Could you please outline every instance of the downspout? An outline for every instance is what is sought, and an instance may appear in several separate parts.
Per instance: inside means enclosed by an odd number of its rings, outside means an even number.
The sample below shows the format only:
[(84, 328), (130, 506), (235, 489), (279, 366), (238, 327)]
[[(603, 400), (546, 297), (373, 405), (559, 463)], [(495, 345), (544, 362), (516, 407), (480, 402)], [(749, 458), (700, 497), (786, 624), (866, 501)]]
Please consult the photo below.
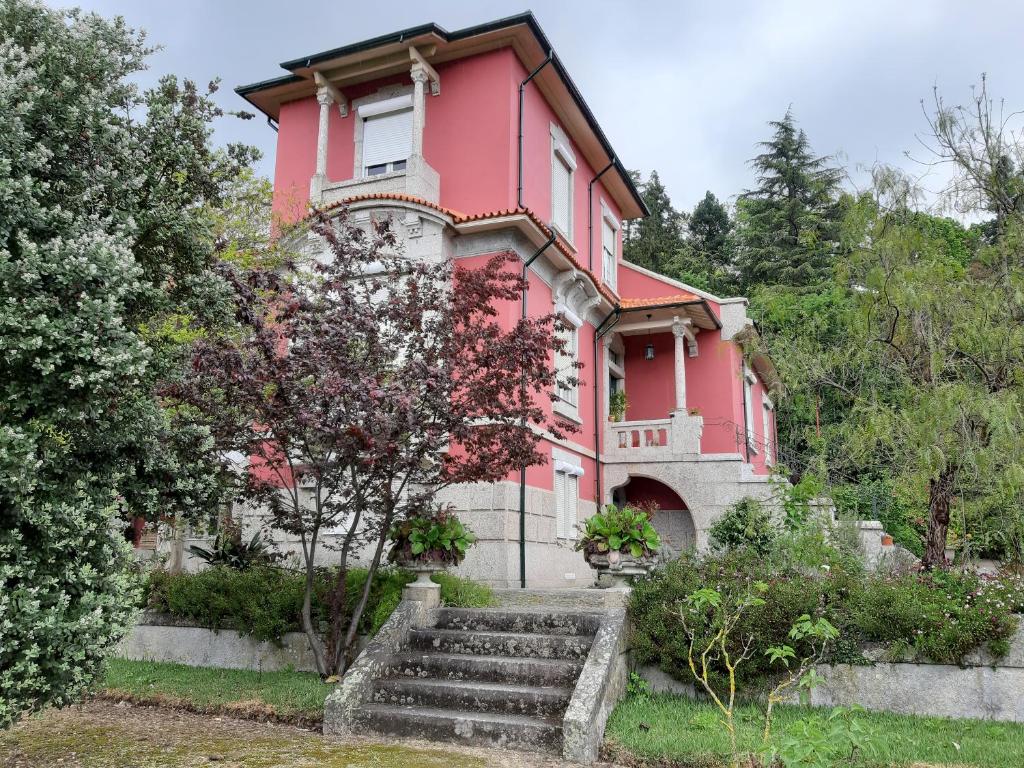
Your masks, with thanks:
[[(618, 323), (620, 308), (616, 307), (595, 327), (593, 347), (594, 354), (595, 380), (594, 418), (596, 496), (597, 509), (601, 511), (602, 493), (601, 451), (600, 430), (603, 422), (600, 416), (601, 387), (603, 378), (603, 368), (598, 368), (598, 341)], [(615, 321), (607, 329), (601, 330), (604, 326), (614, 315)]]
[[(588, 185), (588, 267), (593, 273), (593, 203), (592, 199), (593, 185), (609, 170), (615, 165), (616, 160), (613, 156), (607, 165), (597, 174), (591, 179)], [(602, 280), (607, 283), (606, 276), (602, 275)]]
[(523, 200), (523, 166), (524, 144), (524, 89), (540, 71), (553, 60), (553, 50), (550, 50), (542, 63), (535, 68), (519, 86), (518, 95), (518, 165), (517, 208), (521, 209), (524, 207)]
[[(525, 530), (526, 500), (526, 475), (527, 467), (524, 463), (520, 469), (519, 516), (519, 551), (521, 589), (526, 589), (526, 553)], [(523, 263), (522, 270), (523, 285), (521, 303), (521, 317), (524, 321), (527, 317), (527, 279), (529, 267), (547, 248), (555, 242), (556, 236), (553, 231), (546, 242), (528, 259)], [(526, 372), (524, 368), (521, 377), (521, 396), (524, 403), (527, 395)], [(526, 430), (527, 426), (524, 418), (521, 424), (522, 428)]]

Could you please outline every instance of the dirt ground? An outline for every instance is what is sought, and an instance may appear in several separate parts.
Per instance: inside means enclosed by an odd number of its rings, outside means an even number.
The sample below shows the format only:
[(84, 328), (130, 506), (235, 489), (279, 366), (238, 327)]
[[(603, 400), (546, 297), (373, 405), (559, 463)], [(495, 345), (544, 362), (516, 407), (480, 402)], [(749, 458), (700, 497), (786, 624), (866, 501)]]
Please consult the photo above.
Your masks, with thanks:
[(0, 732), (0, 768), (486, 768), (560, 768), (569, 765), (558, 759), (511, 751), (453, 747), (409, 741), (384, 742), (377, 740), (335, 741), (316, 732), (292, 726), (194, 714), (171, 709), (92, 701), (62, 710), (50, 710), (24, 720), (8, 732)]

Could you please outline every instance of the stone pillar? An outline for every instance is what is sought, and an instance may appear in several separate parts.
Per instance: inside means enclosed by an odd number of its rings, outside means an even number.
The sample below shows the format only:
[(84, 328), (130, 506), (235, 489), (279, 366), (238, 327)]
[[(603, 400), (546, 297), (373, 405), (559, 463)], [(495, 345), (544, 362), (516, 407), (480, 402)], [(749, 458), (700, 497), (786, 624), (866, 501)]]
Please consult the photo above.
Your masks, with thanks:
[(317, 100), (320, 106), (319, 125), (317, 143), (316, 168), (311, 184), (311, 202), (317, 203), (327, 180), (328, 141), (330, 106), (333, 101), (332, 96), (326, 88), (318, 88), (317, 93)]
[(423, 136), (425, 125), (425, 87), (428, 80), (428, 72), (422, 65), (417, 63), (412, 66), (410, 73), (414, 85), (413, 104), (413, 121), (412, 156), (422, 157), (423, 149)]
[(610, 408), (610, 369), (609, 362), (612, 339), (611, 333), (610, 333), (601, 338), (601, 351), (603, 355), (602, 363), (600, 369), (602, 377), (601, 384), (603, 395), (603, 411), (601, 421), (607, 424), (607, 420)]
[(686, 323), (677, 317), (673, 319), (672, 330), (674, 337), (674, 361), (675, 383), (675, 410), (680, 411), (686, 411), (685, 353), (686, 331)]

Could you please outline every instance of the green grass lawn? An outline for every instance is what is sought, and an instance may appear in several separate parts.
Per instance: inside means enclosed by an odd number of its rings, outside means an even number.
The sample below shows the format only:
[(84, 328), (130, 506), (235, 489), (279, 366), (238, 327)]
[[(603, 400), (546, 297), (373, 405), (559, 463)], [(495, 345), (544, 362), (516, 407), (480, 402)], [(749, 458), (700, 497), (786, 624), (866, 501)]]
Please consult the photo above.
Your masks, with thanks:
[(315, 673), (283, 671), (263, 672), (197, 667), (158, 662), (133, 661), (115, 658), (110, 660), (107, 676), (101, 688), (106, 695), (134, 700), (182, 706), (200, 712), (221, 712), (243, 716), (264, 717), (299, 723), (316, 723), (322, 721), (324, 701), (333, 686), (323, 683)]
[[(854, 763), (861, 766), (970, 766), (976, 768), (1021, 768), (1024, 764), (1024, 725), (974, 720), (957, 720), (863, 712), (856, 716), (871, 729), (878, 753), (876, 759)], [(629, 697), (617, 707), (609, 720), (605, 738), (610, 744), (612, 753), (623, 748), (632, 755), (657, 761), (673, 760), (683, 767), (715, 768), (727, 764), (722, 758), (728, 754), (728, 738), (713, 705), (671, 695)], [(758, 707), (744, 706), (737, 713), (740, 749), (755, 751), (760, 743), (763, 715)], [(826, 710), (814, 710), (798, 707), (781, 707), (776, 710), (774, 731), (781, 734), (812, 713), (828, 714)]]

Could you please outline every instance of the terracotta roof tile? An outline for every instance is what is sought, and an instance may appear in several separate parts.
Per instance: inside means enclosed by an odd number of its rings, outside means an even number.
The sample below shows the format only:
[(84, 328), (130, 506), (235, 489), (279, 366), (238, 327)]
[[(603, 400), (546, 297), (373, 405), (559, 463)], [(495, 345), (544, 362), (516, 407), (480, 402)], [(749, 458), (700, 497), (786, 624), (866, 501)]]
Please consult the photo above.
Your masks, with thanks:
[(700, 301), (701, 297), (689, 292), (683, 292), (681, 293), (667, 296), (648, 298), (624, 298), (620, 300), (620, 304), (623, 309), (631, 309), (660, 306), (692, 301)]
[[(455, 225), (459, 224), (518, 215), (526, 216), (545, 236), (550, 237), (553, 231), (528, 208), (509, 208), (471, 214), (464, 214), (442, 206), (419, 197), (400, 193), (372, 193), (348, 197), (319, 209), (325, 212), (357, 202), (372, 200), (386, 201), (391, 200), (411, 203), (430, 208), (451, 217)], [(554, 245), (576, 269), (586, 274), (604, 297), (614, 305), (620, 303), (617, 294), (601, 281), (597, 277), (592, 271), (582, 265), (576, 257), (573, 251), (560, 236), (556, 236)]]
[(384, 201), (389, 200), (412, 203), (433, 209), (454, 219), (464, 217), (461, 213), (419, 197), (400, 193), (367, 193), (348, 197), (318, 209), (322, 211), (329, 211), (358, 202), (374, 200)]

